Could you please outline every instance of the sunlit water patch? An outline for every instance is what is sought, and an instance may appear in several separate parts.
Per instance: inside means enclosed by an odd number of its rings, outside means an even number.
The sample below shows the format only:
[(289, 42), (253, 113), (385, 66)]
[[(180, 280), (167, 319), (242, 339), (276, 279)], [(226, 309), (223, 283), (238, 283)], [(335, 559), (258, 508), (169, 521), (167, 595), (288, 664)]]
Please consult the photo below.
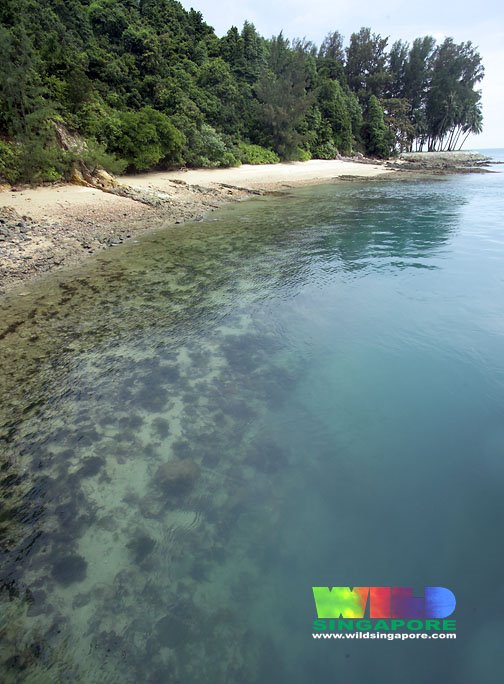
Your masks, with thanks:
[[(425, 682), (435, 668), (441, 681), (493, 683), (492, 670), (480, 662), (497, 647), (488, 634), (501, 626), (502, 597), (485, 611), (472, 593), (479, 584), (499, 581), (503, 555), (492, 541), (496, 525), (502, 524), (504, 364), (502, 354), (502, 182), (499, 176), (479, 176), (420, 183), (356, 183), (299, 190), (288, 197), (262, 199), (223, 210), (204, 223), (166, 229), (89, 261), (82, 268), (54, 276), (6, 302), (0, 330), (2, 487), (0, 530), (3, 548), (1, 636), (2, 682), (55, 682), (304, 683), (316, 678), (345, 682)], [(456, 591), (465, 636), (442, 650), (407, 643), (393, 653), (397, 675), (384, 668), (391, 658), (388, 645), (346, 645), (312, 644), (313, 584), (446, 585)]]

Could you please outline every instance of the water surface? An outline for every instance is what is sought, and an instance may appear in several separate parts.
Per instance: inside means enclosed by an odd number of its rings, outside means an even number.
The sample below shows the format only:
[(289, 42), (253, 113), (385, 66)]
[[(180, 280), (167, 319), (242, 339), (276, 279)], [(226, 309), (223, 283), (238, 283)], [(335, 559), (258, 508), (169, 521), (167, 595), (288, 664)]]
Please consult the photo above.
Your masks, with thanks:
[[(88, 261), (82, 268), (54, 275), (19, 297), (6, 300), (0, 331), (2, 498), (0, 521), (3, 558), (0, 628), (0, 670), (4, 682), (162, 682), (224, 684), (303, 684), (317, 679), (348, 684), (368, 682), (423, 684), (427, 681), (488, 684), (499, 681), (503, 665), (501, 638), (504, 629), (501, 543), (504, 471), (503, 175), (456, 176), (432, 181), (346, 183), (296, 190), (286, 197), (264, 198), (225, 208), (206, 222), (162, 230)], [(314, 642), (310, 635), (314, 611), (312, 585), (448, 586), (457, 595), (457, 642)]]

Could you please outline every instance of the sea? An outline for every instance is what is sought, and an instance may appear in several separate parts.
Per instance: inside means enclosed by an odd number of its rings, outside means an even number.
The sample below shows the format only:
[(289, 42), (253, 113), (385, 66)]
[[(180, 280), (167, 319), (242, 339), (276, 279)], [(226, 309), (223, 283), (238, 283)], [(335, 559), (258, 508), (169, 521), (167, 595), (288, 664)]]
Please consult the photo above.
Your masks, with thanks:
[[(296, 189), (226, 206), (201, 222), (163, 228), (89, 259), (83, 265), (55, 273), (3, 299), (0, 323), (0, 560), (0, 681), (19, 684), (309, 684), (314, 681), (338, 684), (496, 684), (502, 681), (504, 618), (504, 171), (504, 150), (484, 151), (496, 162), (484, 173), (334, 183)], [(400, 587), (421, 606), (426, 587), (444, 587), (454, 599), (442, 637), (417, 625), (393, 630), (388, 620), (378, 631), (407, 637), (319, 637), (313, 587), (338, 588)]]

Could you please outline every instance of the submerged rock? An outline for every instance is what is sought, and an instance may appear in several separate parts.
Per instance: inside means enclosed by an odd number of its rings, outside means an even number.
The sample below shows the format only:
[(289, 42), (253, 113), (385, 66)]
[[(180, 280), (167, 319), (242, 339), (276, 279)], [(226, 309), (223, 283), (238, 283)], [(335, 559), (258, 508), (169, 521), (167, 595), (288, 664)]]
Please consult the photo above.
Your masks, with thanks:
[(105, 460), (102, 458), (97, 456), (93, 456), (85, 459), (82, 466), (78, 471), (78, 475), (82, 477), (92, 477), (98, 474), (101, 469), (105, 464)]
[(119, 426), (122, 428), (137, 430), (143, 425), (144, 421), (143, 417), (136, 414), (132, 414), (134, 415), (124, 416), (119, 419)]
[(162, 464), (158, 469), (156, 475), (156, 480), (159, 487), (168, 494), (182, 494), (188, 492), (194, 485), (200, 474), (200, 470), (197, 464), (190, 459), (183, 459), (181, 460), (173, 460)]
[(188, 639), (189, 635), (189, 631), (187, 623), (179, 618), (168, 614), (159, 620), (156, 625), (156, 632), (159, 643), (163, 646), (174, 648), (185, 643)]
[(154, 431), (159, 438), (163, 439), (167, 437), (170, 431), (169, 424), (167, 420), (161, 417), (156, 417), (152, 423), (152, 427)]
[(55, 580), (64, 586), (67, 586), (73, 583), (82, 581), (86, 578), (87, 570), (87, 563), (84, 558), (78, 555), (69, 555), (58, 559), (53, 564), (52, 573)]
[(132, 552), (134, 560), (137, 564), (141, 563), (153, 550), (155, 546), (155, 541), (146, 534), (140, 533), (125, 546)]

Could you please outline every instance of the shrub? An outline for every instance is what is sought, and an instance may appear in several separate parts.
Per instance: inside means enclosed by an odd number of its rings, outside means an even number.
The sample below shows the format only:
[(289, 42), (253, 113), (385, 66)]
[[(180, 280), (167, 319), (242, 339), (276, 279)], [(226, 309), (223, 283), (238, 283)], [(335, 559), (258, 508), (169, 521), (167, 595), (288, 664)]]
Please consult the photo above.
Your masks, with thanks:
[(241, 163), (227, 147), (225, 142), (222, 137), (214, 128), (209, 125), (204, 123), (200, 129), (193, 129), (186, 150), (186, 163), (192, 167), (197, 167), (210, 168), (236, 166)]
[(145, 107), (138, 111), (130, 111), (118, 112), (110, 123), (110, 136), (107, 150), (126, 160), (128, 166), (135, 171), (143, 171), (159, 165), (169, 166), (180, 163), (180, 156), (186, 138), (171, 122), (168, 116), (150, 107)]
[(0, 176), (11, 183), (24, 182), (40, 183), (61, 180), (64, 176), (69, 164), (69, 156), (54, 144), (54, 141), (49, 141), (46, 137), (41, 135), (27, 138), (21, 142), (10, 143), (0, 142)]
[(14, 144), (5, 142), (0, 139), (0, 178), (11, 183), (15, 183), (19, 177), (19, 148)]
[(123, 173), (128, 163), (105, 151), (105, 147), (94, 140), (88, 140), (82, 151), (64, 151), (55, 144), (46, 144), (40, 139), (34, 138), (21, 143), (8, 143), (0, 140), (0, 179), (4, 179), (10, 183), (25, 182), (37, 183), (58, 181), (69, 175), (74, 162), (81, 161), (92, 171), (102, 167), (113, 174)]
[(332, 142), (325, 142), (315, 146), (312, 150), (312, 158), (328, 160), (338, 158), (338, 150)]
[(298, 147), (296, 151), (295, 159), (293, 160), (302, 161), (309, 161), (312, 157), (312, 156), (309, 151), (303, 149)]
[(255, 165), (266, 164), (274, 164), (279, 162), (280, 160), (279, 156), (274, 151), (265, 148), (258, 145), (246, 143), (240, 143), (238, 146), (240, 160), (242, 163)]
[(68, 155), (55, 145), (53, 141), (48, 141), (43, 138), (36, 137), (23, 142), (19, 147), (19, 176), (18, 180), (28, 182), (38, 183), (43, 182), (54, 182), (63, 178), (68, 167)]
[(81, 156), (83, 162), (92, 172), (102, 168), (113, 174), (118, 175), (124, 172), (129, 163), (123, 159), (119, 159), (113, 154), (107, 152), (105, 146), (93, 139), (86, 140), (86, 146)]
[(241, 161), (230, 151), (225, 151), (221, 164), (221, 166), (226, 167), (237, 167), (241, 165)]

